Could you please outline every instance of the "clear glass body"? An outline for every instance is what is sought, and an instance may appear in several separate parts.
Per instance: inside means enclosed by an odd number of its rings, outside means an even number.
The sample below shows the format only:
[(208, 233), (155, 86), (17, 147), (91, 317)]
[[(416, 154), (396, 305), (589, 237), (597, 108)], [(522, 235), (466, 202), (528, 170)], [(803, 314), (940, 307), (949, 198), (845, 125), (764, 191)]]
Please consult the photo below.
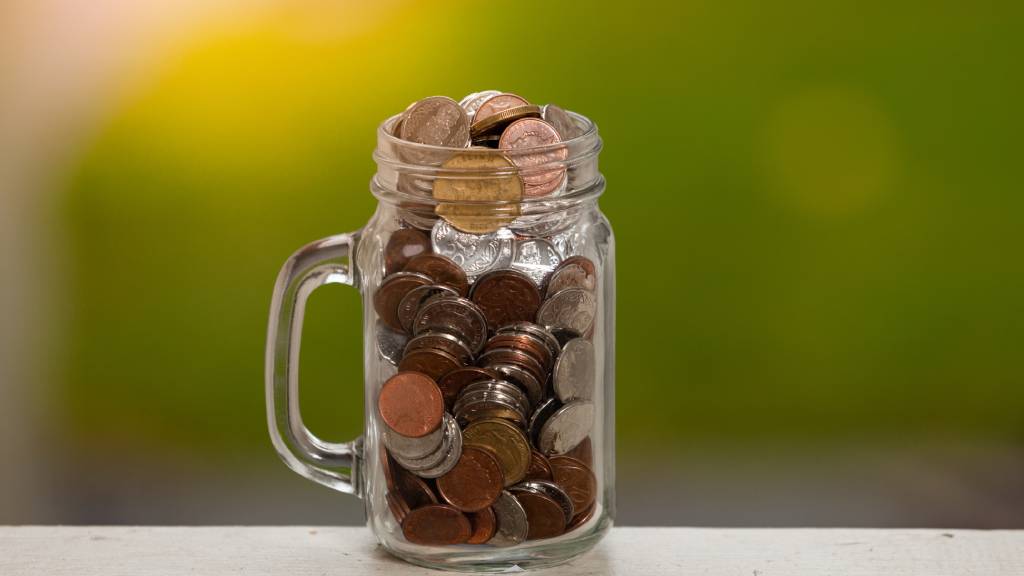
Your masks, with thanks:
[[(573, 114), (581, 135), (558, 146), (568, 152), (550, 155), (549, 161), (532, 163), (530, 168), (451, 169), (442, 166), (447, 158), (464, 151), (403, 142), (390, 134), (396, 117), (381, 124), (375, 156), (379, 168), (371, 183), (371, 191), (379, 200), (376, 212), (362, 230), (312, 244), (296, 253), (283, 269), (275, 292), (267, 354), (267, 400), (271, 437), (287, 465), (309, 478), (364, 499), (368, 526), (386, 550), (414, 564), (451, 570), (496, 571), (547, 566), (567, 561), (593, 546), (611, 527), (615, 513), (615, 254), (612, 230), (597, 201), (605, 186), (596, 164), (601, 145), (596, 128), (587, 118)], [(387, 427), (379, 405), (382, 385), (399, 372), (398, 359), (383, 349), (395, 343), (373, 302), (394, 268), (388, 247), (396, 230), (421, 230), (436, 252), (444, 241), (442, 226), (451, 224), (437, 213), (467, 215), (492, 223), (488, 232), (459, 237), (465, 243), (491, 242), (487, 270), (459, 254), (452, 256), (467, 269), (471, 294), (476, 280), (489, 271), (518, 266), (534, 278), (545, 303), (557, 291), (549, 285), (556, 262), (579, 256), (593, 264), (588, 308), (546, 323), (553, 316), (533, 318), (559, 341), (542, 376), (543, 401), (523, 402), (528, 420), (517, 423), (535, 451), (549, 457), (565, 454), (585, 463), (593, 473), (592, 505), (566, 513), (566, 530), (559, 535), (504, 544), (428, 544), (411, 542), (399, 521), (405, 514), (394, 510), (394, 461), (387, 456)], [(304, 298), (319, 285), (332, 282), (352, 284), (363, 295), (365, 433), (353, 443), (331, 444), (318, 439), (303, 426), (297, 403), (297, 362)], [(487, 183), (489, 179), (536, 178), (538, 174), (560, 174), (561, 186), (551, 195), (507, 201), (437, 202), (429, 192), (445, 180)], [(592, 407), (593, 418), (576, 418), (574, 430), (545, 429), (546, 443), (537, 442), (538, 434), (553, 412), (572, 403)], [(561, 388), (577, 374), (587, 374), (594, 384), (581, 400), (556, 389), (554, 371), (562, 370)], [(575, 339), (593, 352), (558, 369), (559, 348)], [(531, 244), (556, 250), (556, 256), (540, 263)], [(421, 479), (438, 501), (444, 503), (437, 480), (429, 476)], [(579, 333), (563, 326), (589, 314), (593, 317)], [(532, 426), (537, 407), (551, 397), (547, 412)], [(461, 364), (481, 365), (480, 349)], [(507, 150), (482, 150), (478, 153), (508, 156)], [(488, 325), (487, 334), (490, 339), (500, 327)], [(560, 280), (555, 288), (574, 285)], [(575, 499), (570, 486), (562, 486)]]

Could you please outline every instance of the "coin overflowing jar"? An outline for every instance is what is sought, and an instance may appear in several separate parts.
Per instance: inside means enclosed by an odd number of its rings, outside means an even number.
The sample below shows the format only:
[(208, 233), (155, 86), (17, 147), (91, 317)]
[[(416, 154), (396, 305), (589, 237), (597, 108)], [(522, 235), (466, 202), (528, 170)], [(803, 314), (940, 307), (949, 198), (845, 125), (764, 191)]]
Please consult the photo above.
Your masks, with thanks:
[(375, 406), (384, 430), (382, 458), (387, 503), (407, 542), (431, 545), (479, 544), (503, 547), (559, 536), (580, 528), (594, 515), (599, 487), (589, 438), (595, 426), (596, 363), (593, 335), (598, 316), (598, 265), (578, 252), (564, 222), (520, 223), (522, 200), (556, 198), (568, 188), (567, 143), (582, 132), (571, 115), (555, 105), (537, 106), (514, 94), (485, 90), (458, 101), (437, 95), (411, 104), (391, 127), (392, 135), (404, 141), (447, 148), (465, 148), (440, 160), (436, 179), (399, 174), (398, 189), (405, 194), (424, 197), (424, 203), (406, 201), (399, 226), (384, 240), (384, 276), (371, 296), (376, 316), (377, 352), (395, 371), (381, 383)]

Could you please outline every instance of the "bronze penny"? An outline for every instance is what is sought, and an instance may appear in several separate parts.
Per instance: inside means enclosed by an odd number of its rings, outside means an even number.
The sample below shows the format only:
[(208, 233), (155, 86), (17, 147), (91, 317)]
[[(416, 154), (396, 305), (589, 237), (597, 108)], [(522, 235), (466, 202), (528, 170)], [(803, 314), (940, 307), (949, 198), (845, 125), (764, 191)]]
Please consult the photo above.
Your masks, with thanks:
[(547, 458), (535, 449), (531, 454), (530, 464), (524, 480), (543, 480), (550, 481), (553, 479), (551, 466)]
[(446, 408), (450, 410), (453, 406), (463, 388), (469, 384), (479, 381), (496, 379), (497, 375), (493, 372), (483, 368), (472, 366), (468, 366), (451, 371), (440, 378), (437, 383), (441, 390), (444, 398)]
[(575, 529), (590, 520), (593, 516), (596, 509), (596, 499), (590, 506), (576, 514), (568, 525), (566, 529), (567, 532)]
[(481, 310), (487, 320), (488, 326), (497, 327), (519, 321), (532, 321), (536, 316), (541, 304), (541, 295), (533, 281), (523, 273), (511, 270), (498, 270), (485, 274), (474, 282), (471, 299)]
[(417, 273), (398, 272), (386, 277), (373, 296), (374, 308), (381, 320), (394, 330), (403, 331), (402, 325), (398, 317), (398, 310), (399, 304), (405, 295), (414, 288), (433, 284), (433, 280), (428, 276)]
[(550, 351), (545, 344), (533, 336), (522, 333), (516, 334), (499, 334), (491, 338), (485, 346), (485, 352), (492, 349), (505, 348), (509, 348), (521, 351), (527, 353), (541, 364), (545, 369), (545, 371), (550, 371), (553, 365), (553, 359)]
[(435, 381), (439, 379), (445, 374), (462, 366), (459, 359), (442, 350), (433, 348), (423, 348), (406, 353), (398, 366), (399, 370), (405, 372), (419, 372), (428, 376)]
[(463, 367), (473, 363), (473, 356), (472, 351), (467, 343), (456, 336), (445, 332), (433, 331), (428, 331), (410, 339), (403, 352), (407, 355), (414, 351), (424, 349), (434, 349), (443, 351), (455, 357)]
[(467, 517), (461, 512), (455, 508), (447, 505), (434, 504), (415, 509), (409, 512), (402, 523), (403, 534), (407, 540), (415, 544), (432, 545), (451, 545), (465, 543), (471, 535), (471, 526)]
[(466, 544), (483, 544), (489, 541), (495, 534), (497, 527), (497, 520), (494, 511), (490, 506), (469, 515), (472, 532)]
[(389, 491), (385, 496), (386, 501), (390, 510), (398, 523), (402, 524), (409, 512), (411, 511), (409, 507), (398, 493)]
[(581, 462), (589, 468), (589, 467), (593, 465), (593, 450), (591, 438), (587, 436), (576, 446), (564, 454)]
[(398, 136), (404, 140), (428, 145), (461, 148), (466, 146), (470, 140), (469, 126), (470, 119), (460, 105), (450, 98), (442, 96), (433, 96), (416, 101), (403, 112)]
[(578, 288), (592, 292), (596, 291), (597, 281), (596, 269), (593, 262), (582, 256), (571, 256), (560, 263), (556, 269), (552, 272), (545, 289), (545, 293), (550, 296), (566, 288)]
[(494, 348), (484, 352), (478, 359), (478, 363), (483, 366), (488, 366), (500, 364), (513, 364), (522, 367), (531, 373), (537, 380), (542, 385), (547, 381), (547, 373), (539, 361), (528, 353), (512, 348)]
[(389, 238), (384, 251), (385, 267), (385, 274), (390, 274), (403, 270), (406, 264), (414, 257), (431, 251), (431, 243), (428, 235), (421, 231), (411, 228), (396, 230)]
[(588, 507), (596, 500), (597, 486), (597, 480), (594, 474), (584, 462), (571, 457), (562, 455), (563, 456), (552, 456), (549, 461), (555, 483), (559, 485), (571, 499), (575, 510), (582, 510)]
[(421, 273), (430, 277), (437, 283), (449, 286), (457, 291), (461, 297), (468, 293), (469, 285), (466, 273), (460, 266), (450, 259), (442, 255), (431, 253), (423, 253), (409, 260), (405, 267), (405, 271)]
[(400, 372), (387, 380), (382, 387), (378, 399), (378, 411), (384, 423), (397, 433), (409, 437), (418, 438), (428, 434), (440, 426), (444, 411), (443, 399), (439, 388), (431, 378), (419, 372)]
[(525, 106), (530, 106), (530, 103), (525, 99), (514, 94), (507, 93), (503, 93), (485, 100), (476, 111), (472, 119), (474, 124), (488, 117), (514, 107)]
[(453, 506), (465, 512), (474, 512), (489, 507), (497, 500), (504, 486), (504, 480), (501, 468), (496, 456), (482, 448), (470, 445), (464, 445), (460, 458), (452, 470), (437, 479), (437, 488), (442, 497)]
[(430, 486), (421, 478), (402, 469), (396, 465), (395, 481), (397, 489), (410, 509), (415, 509), (424, 506), (438, 503), (437, 498)]
[[(552, 147), (562, 141), (558, 133), (552, 125), (542, 120), (534, 118), (523, 118), (512, 123), (503, 131), (498, 148), (517, 152), (509, 155), (512, 162), (523, 171), (521, 175), (524, 185), (524, 197), (536, 197), (548, 195), (559, 187), (565, 177), (566, 169), (561, 166), (548, 169), (542, 169), (563, 162), (568, 158), (568, 149), (563, 146)], [(543, 152), (525, 152), (536, 148), (544, 148)]]
[(419, 286), (409, 291), (400, 301), (397, 312), (398, 320), (407, 334), (412, 332), (416, 315), (421, 307), (432, 299), (437, 297), (446, 296), (458, 296), (458, 292), (449, 286), (443, 285), (429, 285), (425, 286)]
[(566, 526), (565, 514), (562, 508), (554, 499), (542, 494), (526, 491), (517, 491), (513, 493), (527, 514), (528, 530), (527, 539), (532, 540), (556, 537), (564, 533)]

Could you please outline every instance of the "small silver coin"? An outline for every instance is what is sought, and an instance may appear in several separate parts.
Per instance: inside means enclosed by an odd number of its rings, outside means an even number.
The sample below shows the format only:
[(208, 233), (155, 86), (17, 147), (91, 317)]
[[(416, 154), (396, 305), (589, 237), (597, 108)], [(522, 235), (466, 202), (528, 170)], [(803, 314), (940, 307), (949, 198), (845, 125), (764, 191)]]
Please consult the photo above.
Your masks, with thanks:
[(483, 380), (467, 384), (460, 393), (465, 394), (482, 390), (499, 392), (513, 397), (522, 407), (524, 413), (529, 414), (532, 408), (529, 400), (526, 394), (520, 388), (515, 385), (503, 380)]
[(535, 446), (539, 444), (540, 431), (551, 416), (562, 407), (562, 403), (556, 398), (549, 398), (535, 409), (530, 418), (527, 428), (527, 432), (531, 441)]
[(595, 368), (595, 354), (593, 344), (584, 338), (576, 338), (566, 343), (561, 352), (555, 364), (552, 377), (554, 390), (559, 399), (566, 403), (576, 399), (585, 400), (592, 400), (594, 391), (596, 375)]
[(526, 393), (531, 406), (535, 406), (542, 400), (544, 393), (543, 386), (534, 376), (530, 371), (520, 366), (509, 363), (496, 363), (482, 366), (498, 373), (501, 377), (517, 386)]
[(466, 112), (469, 117), (472, 118), (483, 103), (487, 100), (504, 92), (496, 90), (486, 90), (479, 92), (471, 93), (462, 99), (459, 104)]
[(396, 367), (400, 361), (408, 339), (407, 335), (401, 332), (395, 330), (386, 325), (382, 320), (378, 319), (375, 324), (376, 342), (377, 350), (381, 357)]
[(385, 445), (394, 456), (410, 460), (426, 458), (440, 449), (444, 439), (445, 426), (439, 426), (433, 431), (425, 436), (416, 438), (409, 437), (396, 433), (388, 427), (383, 426), (383, 440)]
[(569, 330), (579, 335), (586, 335), (592, 326), (596, 314), (597, 302), (593, 293), (577, 288), (570, 288), (558, 292), (549, 297), (540, 307), (537, 317), (537, 323), (553, 331), (557, 329)]
[(513, 247), (513, 256), (511, 268), (524, 273), (533, 280), (538, 287), (542, 286), (546, 277), (560, 264), (562, 259), (555, 245), (543, 238), (529, 238), (521, 240), (515, 240)]
[(561, 487), (552, 482), (544, 480), (532, 480), (520, 483), (510, 488), (513, 493), (517, 490), (523, 490), (541, 494), (549, 497), (557, 502), (564, 512), (567, 525), (575, 514), (574, 506), (570, 497)]
[(409, 291), (400, 301), (397, 312), (399, 321), (406, 332), (411, 332), (415, 318), (421, 306), (434, 297), (443, 296), (458, 296), (458, 292), (449, 286), (433, 285), (419, 286)]
[(413, 350), (428, 348), (441, 350), (450, 354), (459, 360), (463, 366), (471, 365), (473, 361), (473, 353), (469, 344), (457, 336), (445, 332), (435, 331), (426, 331), (410, 339), (405, 349), (406, 354)]
[(496, 502), (492, 505), (497, 521), (497, 532), (487, 543), (500, 547), (505, 547), (517, 545), (525, 541), (528, 533), (528, 522), (525, 510), (516, 498), (508, 490), (503, 490)]
[(492, 269), (507, 267), (512, 262), (513, 237), (511, 232), (503, 228), (491, 233), (480, 235), (463, 232), (454, 228), (447, 220), (441, 219), (436, 222), (431, 233), (432, 246), (435, 252), (451, 259), (465, 271), (470, 281)]
[(423, 471), (432, 469), (443, 463), (451, 448), (454, 440), (453, 435), (458, 434), (461, 442), (461, 433), (458, 424), (452, 416), (445, 412), (442, 424), (439, 428), (443, 429), (442, 441), (436, 450), (420, 458), (409, 458), (403, 457), (396, 453), (392, 452), (394, 459), (405, 469), (418, 475)]
[(449, 432), (451, 440), (448, 451), (440, 463), (435, 467), (416, 472), (417, 475), (423, 478), (437, 478), (451, 471), (460, 459), (462, 452), (463, 442), (461, 430), (454, 418), (446, 414), (446, 420), (452, 421), (452, 428)]
[(564, 454), (580, 443), (585, 437), (589, 435), (594, 422), (595, 410), (594, 404), (590, 401), (576, 400), (564, 405), (548, 418), (541, 428), (539, 433), (537, 446), (543, 454)]
[(554, 104), (547, 104), (542, 111), (542, 118), (553, 126), (558, 133), (563, 142), (579, 136), (581, 132), (572, 118), (566, 111)]
[(413, 333), (418, 335), (428, 331), (438, 331), (452, 334), (466, 342), (474, 353), (479, 352), (486, 342), (488, 331), (485, 317), (477, 305), (468, 299), (460, 297), (440, 297), (431, 300), (422, 306), (415, 319), (413, 327)]
[(511, 421), (521, 428), (525, 428), (527, 422), (525, 413), (522, 407), (513, 397), (497, 392), (487, 392), (483, 391), (464, 395), (457, 401), (453, 409), (457, 420), (464, 425), (480, 419), (496, 417)]

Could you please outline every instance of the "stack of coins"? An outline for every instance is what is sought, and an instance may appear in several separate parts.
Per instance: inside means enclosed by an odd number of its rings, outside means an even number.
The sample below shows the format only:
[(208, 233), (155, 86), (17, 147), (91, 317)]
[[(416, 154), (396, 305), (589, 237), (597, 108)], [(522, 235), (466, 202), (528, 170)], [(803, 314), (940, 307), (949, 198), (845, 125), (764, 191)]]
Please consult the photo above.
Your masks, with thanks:
[[(397, 371), (382, 384), (377, 401), (384, 448), (381, 459), (387, 484), (387, 503), (408, 542), (432, 545), (479, 544), (510, 546), (529, 540), (551, 538), (578, 528), (595, 514), (598, 488), (590, 436), (595, 420), (596, 361), (592, 338), (597, 310), (598, 273), (593, 261), (575, 252), (571, 243), (552, 234), (529, 234), (516, 227), (518, 212), (464, 207), (459, 201), (510, 200), (553, 194), (565, 183), (565, 169), (549, 166), (565, 158), (565, 148), (551, 147), (580, 133), (571, 116), (556, 106), (538, 107), (513, 94), (489, 91), (469, 95), (459, 103), (444, 97), (425, 98), (409, 107), (392, 130), (405, 140), (449, 148), (474, 146), (518, 150), (514, 161), (487, 151), (452, 152), (442, 168), (514, 168), (502, 178), (436, 180), (432, 186), (434, 220), (403, 214), (403, 226), (392, 233), (384, 248), (384, 277), (372, 297), (377, 317), (376, 334), (378, 354)], [(536, 146), (546, 146), (542, 154), (527, 153)], [(539, 172), (530, 168), (549, 165)]]

